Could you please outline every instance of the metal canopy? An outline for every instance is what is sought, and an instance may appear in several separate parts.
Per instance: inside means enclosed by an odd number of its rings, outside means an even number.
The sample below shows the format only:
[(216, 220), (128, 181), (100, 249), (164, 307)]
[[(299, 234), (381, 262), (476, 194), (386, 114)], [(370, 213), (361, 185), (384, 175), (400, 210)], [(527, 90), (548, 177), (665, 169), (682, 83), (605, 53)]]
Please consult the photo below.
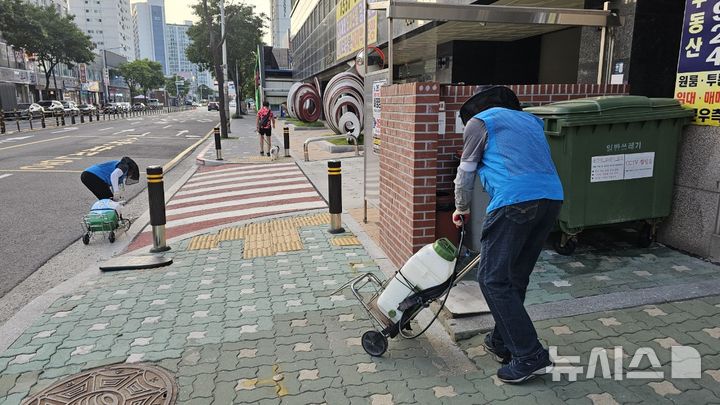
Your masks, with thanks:
[(565, 26), (582, 26), (599, 27), (616, 26), (620, 25), (619, 17), (611, 11), (578, 9), (491, 5), (470, 5), (398, 1), (391, 1), (372, 2), (368, 5), (370, 10), (387, 10), (387, 17), (391, 19), (409, 19), (443, 21), (457, 21), (487, 23), (526, 24), (543, 24)]

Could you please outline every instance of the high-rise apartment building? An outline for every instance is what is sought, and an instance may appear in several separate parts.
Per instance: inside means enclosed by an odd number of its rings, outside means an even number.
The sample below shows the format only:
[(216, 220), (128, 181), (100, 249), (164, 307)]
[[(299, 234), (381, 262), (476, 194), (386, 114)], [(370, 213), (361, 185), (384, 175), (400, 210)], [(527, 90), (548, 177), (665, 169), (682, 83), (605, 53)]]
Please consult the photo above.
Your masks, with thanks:
[(271, 42), (273, 47), (282, 48), (289, 48), (289, 43), (290, 16), (292, 8), (290, 0), (271, 0)]
[(129, 60), (133, 60), (135, 56), (134, 51), (132, 23), (129, 0), (69, 0), (69, 13), (76, 15), (75, 22), (82, 31), (89, 35), (97, 50), (110, 50), (125, 57)]
[(149, 59), (161, 63), (165, 74), (169, 75), (165, 27), (166, 26), (164, 0), (147, 0), (132, 3), (132, 17), (134, 52), (135, 59)]
[(44, 6), (53, 5), (57, 9), (59, 13), (64, 14), (68, 13), (68, 0), (30, 0), (27, 2), (40, 6)]
[(185, 21), (184, 24), (166, 24), (165, 32), (166, 36), (167, 64), (167, 75), (177, 74), (185, 76), (192, 75), (197, 72), (197, 67), (188, 60), (185, 52), (190, 43), (190, 39), (187, 35), (187, 31), (192, 25), (192, 21)]

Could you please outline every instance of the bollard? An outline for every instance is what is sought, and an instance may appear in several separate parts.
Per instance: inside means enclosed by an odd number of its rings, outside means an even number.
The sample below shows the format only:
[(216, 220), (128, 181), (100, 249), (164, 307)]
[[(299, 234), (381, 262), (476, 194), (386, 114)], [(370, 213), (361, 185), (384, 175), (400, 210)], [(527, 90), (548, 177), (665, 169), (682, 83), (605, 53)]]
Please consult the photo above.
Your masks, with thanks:
[(45, 117), (45, 115), (44, 110), (41, 115), (41, 126), (42, 128), (46, 128)]
[(5, 116), (4, 112), (0, 110), (0, 134), (5, 134), (6, 132)]
[(54, 111), (53, 113), (56, 119), (56, 127), (59, 127), (60, 126), (59, 117), (59, 113), (58, 115), (57, 111)]
[(64, 126), (66, 125), (65, 118), (65, 116), (64, 111), (61, 116), (61, 125)]
[(166, 218), (164, 188), (163, 171), (162, 166), (151, 166), (146, 168), (148, 187), (148, 191), (150, 218), (150, 223), (152, 227), (153, 239), (153, 248), (149, 251), (153, 253), (163, 252), (171, 249), (166, 244), (166, 237), (165, 232)]
[(218, 126), (214, 127), (214, 135), (216, 154), (216, 159), (219, 160), (223, 160), (222, 156), (221, 143), (220, 129)]
[(342, 210), (342, 191), (341, 168), (341, 161), (328, 161), (328, 185), (329, 207), (329, 211), (331, 219), (329, 233), (334, 234), (344, 233), (345, 231), (342, 226), (341, 216)]
[(17, 127), (17, 131), (19, 132), (21, 131), (20, 124), (20, 114), (18, 113), (16, 109), (14, 111), (16, 125)]
[[(84, 122), (84, 115), (82, 112), (80, 115), (80, 123), (83, 124)], [(92, 115), (89, 115), (90, 119), (91, 121), (92, 119)]]
[(284, 145), (285, 153), (284, 157), (290, 157), (290, 143), (289, 128), (288, 126), (284, 126), (283, 131)]
[(33, 130), (33, 117), (32, 113), (29, 112), (28, 117), (28, 119), (30, 130)]
[(76, 124), (75, 115), (74, 113), (71, 113), (71, 124), (74, 125)]

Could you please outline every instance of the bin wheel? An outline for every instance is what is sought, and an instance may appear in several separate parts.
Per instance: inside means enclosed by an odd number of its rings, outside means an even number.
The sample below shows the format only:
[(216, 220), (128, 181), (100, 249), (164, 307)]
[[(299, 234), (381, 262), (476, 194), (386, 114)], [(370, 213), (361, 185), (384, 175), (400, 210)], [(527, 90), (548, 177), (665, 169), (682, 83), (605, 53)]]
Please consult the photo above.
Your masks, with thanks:
[(112, 230), (109, 234), (108, 238), (110, 242), (110, 243), (114, 243), (115, 241), (115, 234)]
[(652, 245), (655, 240), (655, 236), (654, 227), (649, 224), (645, 224), (638, 233), (637, 245), (642, 248), (647, 248)]
[(83, 235), (82, 240), (83, 244), (88, 245), (90, 241), (90, 237), (89, 233), (87, 233)]
[(370, 355), (374, 357), (379, 357), (384, 354), (388, 347), (388, 341), (386, 337), (381, 333), (375, 330), (371, 330), (366, 332), (362, 336), (361, 341), (363, 349)]
[(569, 256), (573, 254), (577, 246), (577, 241), (573, 238), (567, 239), (564, 245), (561, 244), (562, 238), (562, 234), (561, 237), (557, 238), (553, 243), (554, 250), (560, 255)]

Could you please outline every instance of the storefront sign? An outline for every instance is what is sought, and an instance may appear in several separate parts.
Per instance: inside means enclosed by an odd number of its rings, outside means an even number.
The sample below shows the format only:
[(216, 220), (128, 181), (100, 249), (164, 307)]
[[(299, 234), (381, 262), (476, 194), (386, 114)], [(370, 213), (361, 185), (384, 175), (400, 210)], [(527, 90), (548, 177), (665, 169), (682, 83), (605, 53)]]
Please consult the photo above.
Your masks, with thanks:
[[(336, 59), (339, 60), (351, 55), (362, 49), (364, 46), (365, 1), (359, 0), (339, 0), (336, 7)], [(368, 45), (377, 42), (377, 15), (375, 11), (368, 11)]]
[(684, 104), (691, 107), (695, 110), (694, 124), (720, 126), (720, 0), (686, 0), (686, 4), (675, 91), (675, 97)]
[(375, 154), (379, 154), (381, 145), (380, 128), (381, 102), (380, 94), (382, 86), (383, 86), (387, 83), (387, 79), (373, 81), (372, 93), (373, 123), (372, 130), (373, 144), (372, 149)]
[(79, 73), (79, 78), (81, 83), (86, 83), (87, 81), (87, 65), (83, 63), (82, 63), (78, 65)]

